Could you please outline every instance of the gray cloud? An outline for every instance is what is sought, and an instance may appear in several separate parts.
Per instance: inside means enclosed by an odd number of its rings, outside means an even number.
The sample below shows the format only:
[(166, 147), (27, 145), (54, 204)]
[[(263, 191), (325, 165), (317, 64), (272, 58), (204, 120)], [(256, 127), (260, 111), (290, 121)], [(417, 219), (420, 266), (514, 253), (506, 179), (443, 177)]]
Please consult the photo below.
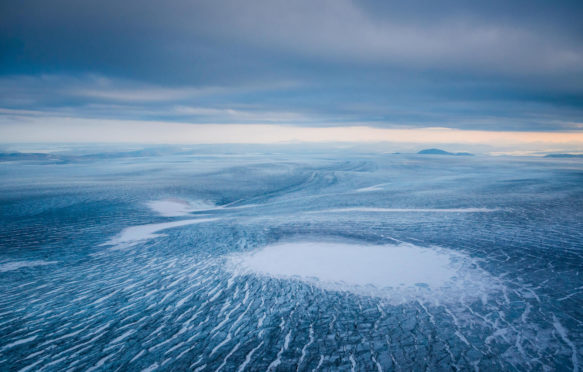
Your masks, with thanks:
[(357, 61), (372, 63), (405, 63), (423, 67), (481, 69), (511, 71), (516, 73), (581, 72), (583, 53), (580, 22), (569, 21), (581, 17), (582, 6), (575, 2), (570, 5), (541, 2), (493, 2), (489, 8), (464, 2), (447, 2), (439, 6), (429, 2), (388, 2), (375, 7), (375, 2), (354, 2), (346, 0), (292, 1), (275, 0), (170, 1), (163, 4), (157, 1), (112, 1), (90, 2), (25, 0), (12, 4), (3, 4), (3, 43), (6, 49), (23, 57), (32, 56), (47, 60), (56, 59), (59, 55), (66, 61), (87, 63), (84, 57), (97, 58), (94, 63), (115, 68), (129, 62), (148, 63), (137, 59), (145, 55), (154, 60), (181, 57), (187, 59), (241, 58), (243, 64), (247, 58), (254, 60), (259, 51), (246, 49), (255, 47), (262, 50), (258, 57), (275, 54), (274, 60), (284, 56), (317, 57), (342, 63)]
[(282, 119), (300, 125), (365, 122), (378, 126), (415, 126), (444, 125), (459, 128), (530, 130), (577, 129), (583, 113), (583, 10), (581, 2), (511, 1), (468, 2), (464, 1), (396, 1), (298, 0), (202, 1), (106, 0), (98, 2), (24, 0), (0, 3), (0, 57), (2, 80), (0, 106), (14, 110), (39, 110), (91, 117), (114, 116), (154, 120), (229, 121), (270, 121), (279, 113)]

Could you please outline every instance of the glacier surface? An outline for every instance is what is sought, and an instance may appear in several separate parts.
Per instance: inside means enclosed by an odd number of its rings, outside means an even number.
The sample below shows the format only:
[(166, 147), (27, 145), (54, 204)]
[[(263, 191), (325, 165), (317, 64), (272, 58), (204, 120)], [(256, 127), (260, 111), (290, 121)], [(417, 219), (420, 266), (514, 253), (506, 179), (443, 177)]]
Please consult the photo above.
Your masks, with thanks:
[(219, 153), (202, 147), (139, 157), (118, 156), (69, 157), (61, 161), (21, 160), (0, 163), (0, 371), (181, 370), (217, 371), (408, 370), (581, 370), (583, 342), (583, 165), (579, 159), (466, 157), (373, 154), (344, 151), (298, 151), (244, 147)]

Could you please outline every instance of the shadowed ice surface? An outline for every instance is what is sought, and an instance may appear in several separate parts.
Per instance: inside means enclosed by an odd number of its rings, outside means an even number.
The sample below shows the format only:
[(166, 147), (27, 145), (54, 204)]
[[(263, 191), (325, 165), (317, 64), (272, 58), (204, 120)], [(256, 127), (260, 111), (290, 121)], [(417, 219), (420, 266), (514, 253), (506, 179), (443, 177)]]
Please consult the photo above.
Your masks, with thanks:
[(190, 154), (61, 161), (13, 161), (0, 165), (0, 370), (20, 371), (169, 370), (363, 370), (579, 370), (583, 354), (583, 165), (578, 159), (545, 159), (395, 155), (292, 153), (202, 154), (195, 151)]

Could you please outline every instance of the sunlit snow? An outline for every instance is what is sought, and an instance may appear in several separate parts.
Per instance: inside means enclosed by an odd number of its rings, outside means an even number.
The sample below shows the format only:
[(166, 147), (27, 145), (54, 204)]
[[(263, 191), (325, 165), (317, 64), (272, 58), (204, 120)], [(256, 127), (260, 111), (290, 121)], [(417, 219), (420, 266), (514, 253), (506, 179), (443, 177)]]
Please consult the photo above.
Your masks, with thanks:
[(169, 222), (153, 224), (140, 225), (128, 227), (124, 229), (116, 236), (101, 245), (104, 246), (111, 246), (110, 249), (115, 250), (128, 248), (142, 242), (164, 236), (164, 234), (157, 234), (161, 231), (177, 227), (201, 223), (209, 222), (217, 220), (216, 218), (202, 218), (198, 219), (191, 219)]
[(209, 202), (200, 200), (195, 201), (191, 201), (175, 198), (169, 198), (171, 199), (156, 200), (150, 201), (146, 203), (148, 207), (160, 215), (166, 217), (175, 217), (188, 215), (192, 212), (214, 209), (215, 205)]
[[(410, 296), (411, 289), (417, 287), (447, 292), (453, 288), (460, 290), (467, 286), (469, 291), (487, 283), (476, 283), (477, 280), (486, 281), (485, 274), (474, 268), (470, 258), (458, 252), (436, 247), (420, 247), (412, 244), (386, 245), (374, 245), (352, 242), (298, 241), (269, 245), (260, 249), (242, 254), (236, 254), (229, 256), (227, 264), (232, 271), (243, 273), (253, 273), (287, 279), (298, 279), (328, 289), (350, 290), (356, 293), (366, 292), (370, 294), (393, 297), (406, 295), (410, 299), (416, 299)], [(469, 296), (479, 294), (467, 292)], [(467, 282), (470, 277), (473, 282)]]

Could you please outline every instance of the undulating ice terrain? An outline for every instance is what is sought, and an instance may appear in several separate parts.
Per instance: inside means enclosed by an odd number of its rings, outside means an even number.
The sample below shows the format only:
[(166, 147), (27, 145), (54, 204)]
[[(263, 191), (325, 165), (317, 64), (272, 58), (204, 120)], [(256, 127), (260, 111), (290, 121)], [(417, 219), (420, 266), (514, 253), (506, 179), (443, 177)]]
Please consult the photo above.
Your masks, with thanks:
[(357, 371), (418, 370), (580, 370), (583, 356), (583, 164), (580, 159), (511, 158), (349, 153), (337, 151), (276, 152), (259, 149), (238, 153), (209, 153), (199, 149), (156, 153), (70, 156), (0, 162), (0, 371), (191, 370), (228, 371), (353, 370)]

